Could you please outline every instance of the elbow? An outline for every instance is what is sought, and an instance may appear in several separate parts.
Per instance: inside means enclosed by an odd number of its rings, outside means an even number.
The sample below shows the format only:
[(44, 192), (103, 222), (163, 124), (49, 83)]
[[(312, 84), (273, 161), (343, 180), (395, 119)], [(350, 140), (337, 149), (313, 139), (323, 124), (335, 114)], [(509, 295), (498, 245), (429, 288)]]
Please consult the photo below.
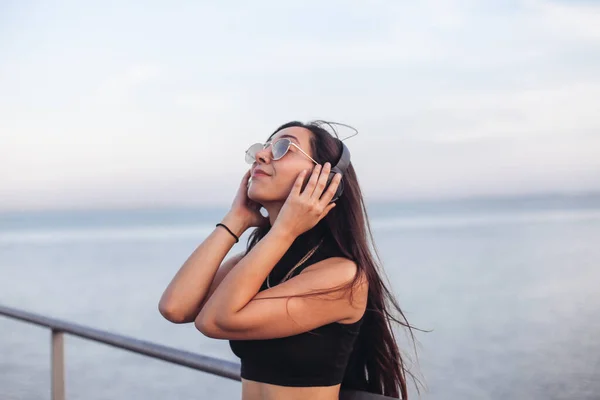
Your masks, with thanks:
[(205, 313), (200, 312), (196, 319), (195, 318), (194, 324), (197, 330), (206, 336), (212, 338), (218, 338), (218, 329), (216, 323), (213, 319), (207, 317)]
[(226, 339), (228, 338), (226, 330), (223, 328), (222, 321), (220, 321), (220, 318), (216, 318), (212, 317), (209, 313), (200, 312), (194, 322), (196, 329), (206, 336), (210, 338), (219, 339)]
[(169, 321), (177, 324), (181, 324), (191, 322), (192, 320), (177, 308), (165, 303), (166, 302), (160, 301), (158, 307), (159, 311), (162, 316)]

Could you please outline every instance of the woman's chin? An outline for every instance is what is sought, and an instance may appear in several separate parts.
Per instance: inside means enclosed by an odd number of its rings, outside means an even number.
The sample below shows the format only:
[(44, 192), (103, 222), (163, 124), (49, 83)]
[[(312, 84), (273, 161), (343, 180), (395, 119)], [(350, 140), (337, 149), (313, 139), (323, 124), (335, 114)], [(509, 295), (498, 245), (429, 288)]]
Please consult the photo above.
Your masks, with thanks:
[(260, 203), (263, 198), (264, 197), (260, 195), (259, 190), (253, 186), (253, 183), (249, 188), (247, 192), (247, 195), (250, 200)]
[(247, 195), (249, 199), (253, 201), (262, 205), (266, 203), (272, 202), (276, 200), (277, 199), (272, 198), (272, 196), (267, 195), (269, 191), (265, 192), (262, 188), (257, 187), (253, 187), (254, 183), (248, 188)]

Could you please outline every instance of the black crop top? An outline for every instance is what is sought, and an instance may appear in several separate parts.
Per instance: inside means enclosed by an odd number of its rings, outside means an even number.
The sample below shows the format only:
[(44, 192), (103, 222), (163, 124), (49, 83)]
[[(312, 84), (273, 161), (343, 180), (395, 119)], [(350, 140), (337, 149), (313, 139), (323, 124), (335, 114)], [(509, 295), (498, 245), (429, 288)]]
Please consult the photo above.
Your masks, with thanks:
[[(233, 353), (241, 359), (241, 377), (250, 380), (284, 386), (308, 387), (313, 386), (332, 386), (342, 382), (354, 344), (364, 317), (352, 324), (331, 323), (300, 334), (281, 338), (258, 340), (230, 340), (229, 343)], [(272, 271), (269, 278), (271, 287), (279, 283), (286, 273), (312, 249), (320, 239), (311, 234), (309, 238), (307, 232), (297, 238)], [(296, 269), (291, 276), (295, 276), (310, 265), (327, 258), (342, 255), (330, 234), (327, 232), (321, 235), (323, 242), (315, 253), (303, 264)], [(259, 291), (268, 289), (265, 280)]]

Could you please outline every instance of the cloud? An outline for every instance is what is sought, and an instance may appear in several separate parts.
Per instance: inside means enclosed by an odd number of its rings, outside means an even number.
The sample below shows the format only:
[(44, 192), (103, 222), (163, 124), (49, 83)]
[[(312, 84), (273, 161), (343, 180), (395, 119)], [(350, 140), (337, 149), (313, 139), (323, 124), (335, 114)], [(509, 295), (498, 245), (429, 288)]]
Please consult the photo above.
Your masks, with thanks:
[(105, 105), (116, 106), (123, 106), (132, 102), (137, 89), (160, 76), (161, 71), (158, 66), (149, 64), (137, 64), (128, 66), (121, 71), (101, 81), (94, 95), (94, 102)]
[(530, 0), (525, 3), (532, 9), (539, 13), (539, 17), (541, 24), (547, 29), (554, 32), (559, 36), (569, 36), (574, 39), (582, 40), (588, 40), (596, 44), (600, 41), (600, 5), (596, 2), (554, 1)]
[(223, 113), (234, 108), (234, 100), (232, 95), (223, 91), (221, 92), (195, 92), (189, 91), (176, 94), (174, 98), (174, 103), (178, 106), (193, 111), (207, 113)]
[(421, 115), (427, 114), (429, 118), (420, 118), (423, 123), (413, 122), (412, 127), (421, 139), (444, 142), (451, 141), (478, 140), (490, 138), (525, 138), (529, 140), (542, 140), (549, 137), (562, 136), (568, 138), (585, 137), (600, 130), (597, 101), (600, 97), (600, 82), (591, 84), (575, 82), (552, 86), (548, 85), (501, 91), (451, 94), (434, 98), (428, 108)]
[[(178, 3), (177, 7), (124, 5), (116, 12), (108, 6), (89, 13), (88, 5), (65, 5), (37, 11), (29, 20), (25, 8), (20, 23), (11, 25), (0, 45), (8, 62), (0, 64), (0, 178), (3, 192), (0, 207), (36, 206), (94, 202), (112, 205), (138, 201), (206, 202), (205, 185), (214, 189), (211, 200), (227, 201), (245, 167), (242, 152), (249, 143), (264, 139), (276, 126), (290, 119), (326, 119), (349, 123), (361, 132), (348, 142), (367, 195), (393, 197), (442, 196), (590, 188), (597, 189), (600, 170), (599, 108), (600, 88), (599, 3), (531, 0), (500, 2), (465, 0), (408, 2), (312, 1), (294, 3), (265, 0), (227, 7), (222, 4)], [(8, 38), (15, 38), (15, 44), (3, 47)]]

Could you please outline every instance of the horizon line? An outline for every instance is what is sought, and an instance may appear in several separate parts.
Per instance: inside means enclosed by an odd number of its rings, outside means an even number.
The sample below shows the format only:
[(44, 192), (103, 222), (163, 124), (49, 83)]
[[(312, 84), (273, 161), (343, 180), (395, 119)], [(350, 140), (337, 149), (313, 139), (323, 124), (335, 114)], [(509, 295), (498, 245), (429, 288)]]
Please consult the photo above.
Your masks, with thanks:
[[(600, 190), (582, 190), (580, 191), (548, 191), (525, 193), (489, 194), (463, 195), (455, 196), (388, 198), (382, 197), (378, 198), (364, 199), (366, 205), (373, 204), (386, 204), (393, 203), (406, 204), (423, 203), (430, 204), (454, 202), (469, 202), (503, 200), (501, 201), (550, 198), (597, 198), (600, 202)], [(11, 207), (3, 208), (0, 207), (0, 214), (50, 212), (91, 212), (96, 211), (100, 212), (107, 211), (143, 211), (197, 209), (223, 209), (229, 206), (228, 202), (222, 202), (218, 203), (194, 204), (176, 204), (178, 203), (152, 205), (147, 203), (135, 205), (99, 206), (85, 207), (84, 205), (70, 206), (61, 206), (41, 208), (20, 209)]]

